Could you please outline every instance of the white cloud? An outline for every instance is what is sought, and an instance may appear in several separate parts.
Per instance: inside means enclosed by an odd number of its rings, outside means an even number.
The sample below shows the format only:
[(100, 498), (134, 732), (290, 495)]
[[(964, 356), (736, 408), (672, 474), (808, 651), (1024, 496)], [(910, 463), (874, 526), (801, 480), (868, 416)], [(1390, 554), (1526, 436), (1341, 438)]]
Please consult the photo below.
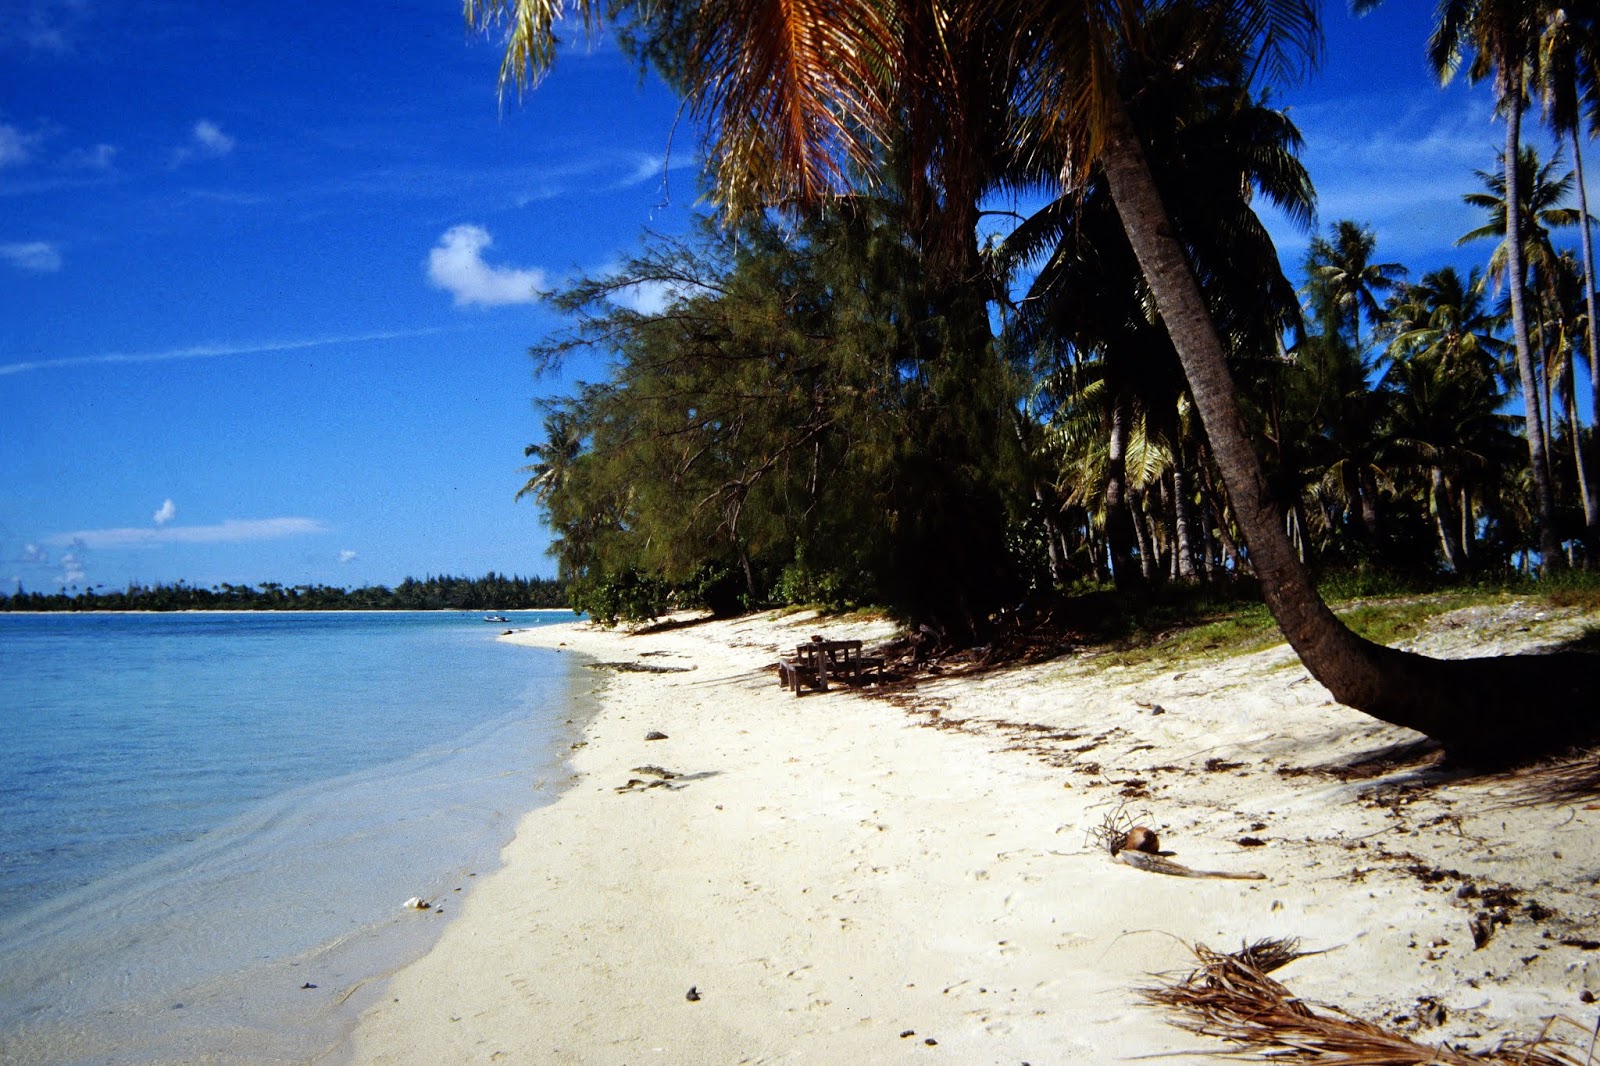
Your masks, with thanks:
[[(612, 303), (646, 315), (660, 314), (675, 303), (702, 294), (711, 293), (709, 289), (689, 281), (680, 279), (672, 281), (646, 280), (610, 293), (609, 298)], [(599, 277), (613, 277), (619, 274), (623, 269), (619, 263), (613, 262), (593, 273)]]
[(48, 551), (33, 543), (25, 544), (20, 562), (38, 565), (48, 565), (50, 560)]
[(65, 584), (74, 584), (84, 581), (86, 574), (83, 562), (79, 555), (73, 552), (66, 552), (61, 558), (62, 573), (59, 581)]
[(94, 6), (85, 0), (32, 0), (28, 4), (12, 0), (10, 9), (0, 10), (0, 46), (20, 45), (33, 50), (58, 54), (70, 54), (80, 29), (94, 14)]
[(163, 351), (135, 353), (114, 352), (83, 356), (70, 356), (53, 359), (7, 363), (0, 363), (0, 376), (66, 367), (103, 364), (131, 364), (284, 352), (344, 344), (360, 343), (434, 335), (445, 331), (437, 326), (420, 329), (376, 332), (361, 334), (338, 335), (316, 338), (243, 344), (200, 345)]
[(612, 302), (645, 315), (658, 315), (674, 303), (692, 294), (686, 287), (671, 285), (663, 282), (647, 281), (617, 291), (609, 296)]
[(235, 147), (235, 139), (223, 132), (215, 122), (205, 119), (196, 122), (192, 132), (194, 142), (204, 154), (218, 157), (229, 154)]
[(57, 273), (63, 267), (63, 258), (57, 246), (50, 242), (34, 241), (0, 244), (0, 259), (16, 269), (31, 273)]
[(7, 124), (0, 124), (0, 168), (21, 164), (29, 158), (34, 138), (26, 136), (15, 127)]
[(358, 558), (359, 553), (353, 550), (345, 549), (338, 552), (338, 561), (342, 564), (346, 564), (351, 562)]
[(90, 148), (77, 149), (67, 154), (63, 161), (64, 165), (72, 169), (106, 171), (112, 169), (118, 150), (116, 146), (105, 143), (99, 143)]
[(614, 187), (621, 188), (647, 183), (654, 183), (663, 187), (667, 186), (672, 171), (691, 169), (699, 166), (699, 155), (691, 151), (673, 154), (636, 154), (633, 170)]
[(77, 531), (48, 538), (54, 543), (70, 543), (96, 549), (145, 547), (172, 544), (240, 543), (321, 534), (332, 531), (320, 520), (298, 517), (283, 517), (251, 520), (228, 519), (213, 525), (185, 526), (135, 527)]
[(488, 265), (481, 255), (492, 243), (492, 237), (485, 229), (474, 225), (457, 225), (444, 233), (428, 256), (428, 275), (435, 286), (451, 293), (457, 306), (472, 304), (491, 306), (537, 302), (546, 285), (545, 273), (536, 269), (519, 269)]
[(235, 139), (224, 132), (218, 124), (208, 119), (200, 119), (192, 127), (189, 141), (174, 151), (172, 162), (172, 167), (178, 167), (197, 157), (220, 158), (232, 152), (236, 145)]
[(166, 498), (154, 514), (151, 520), (158, 526), (162, 526), (169, 522), (176, 516), (177, 510), (172, 499)]

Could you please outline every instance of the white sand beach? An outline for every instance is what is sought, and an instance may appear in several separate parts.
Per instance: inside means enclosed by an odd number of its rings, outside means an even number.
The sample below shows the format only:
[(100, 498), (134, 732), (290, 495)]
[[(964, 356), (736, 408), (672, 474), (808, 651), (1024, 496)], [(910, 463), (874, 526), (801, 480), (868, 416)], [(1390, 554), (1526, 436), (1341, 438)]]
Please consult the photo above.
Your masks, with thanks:
[[(477, 883), (431, 953), (398, 973), (342, 1051), (357, 1063), (1109, 1063), (1183, 1052), (1180, 1061), (1220, 1061), (1225, 1045), (1180, 1029), (1136, 994), (1159, 974), (1188, 972), (1196, 942), (1229, 952), (1262, 937), (1297, 937), (1311, 954), (1273, 974), (1298, 995), (1436, 1041), (1483, 1049), (1512, 1034), (1535, 1037), (1553, 1014), (1593, 1027), (1597, 1009), (1585, 993), (1600, 986), (1600, 787), (1560, 788), (1554, 778), (1458, 776), (1406, 747), (1419, 738), (1334, 705), (1284, 646), (1232, 659), (1117, 667), (1105, 656), (1072, 653), (1047, 663), (928, 681), (886, 696), (841, 686), (797, 698), (777, 685), (777, 657), (814, 633), (876, 641), (892, 634), (886, 623), (765, 614), (634, 635), (569, 624), (506, 637), (593, 657), (601, 706), (572, 755), (573, 782), (559, 800), (524, 817), (499, 871)], [(1577, 611), (1512, 604), (1446, 614), (1411, 646), (1440, 655), (1487, 654), (1560, 642), (1600, 620)], [(1169, 878), (1114, 863), (1091, 834), (1117, 811), (1157, 830), (1174, 860), (1204, 870), (1262, 872), (1264, 880)]]

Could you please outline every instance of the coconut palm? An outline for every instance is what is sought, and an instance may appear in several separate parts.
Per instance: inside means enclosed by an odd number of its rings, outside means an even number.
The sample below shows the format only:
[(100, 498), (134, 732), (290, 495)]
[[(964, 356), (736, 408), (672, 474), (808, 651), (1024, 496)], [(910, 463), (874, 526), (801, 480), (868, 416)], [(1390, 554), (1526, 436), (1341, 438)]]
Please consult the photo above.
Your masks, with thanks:
[[(1481, 239), (1499, 239), (1488, 262), (1490, 278), (1508, 290), (1508, 301), (1514, 316), (1518, 291), (1526, 309), (1528, 293), (1535, 297), (1527, 323), (1534, 408), (1525, 421), (1529, 435), (1538, 434), (1537, 450), (1545, 464), (1532, 470), (1537, 505), (1542, 498), (1541, 481), (1549, 489), (1554, 516), (1554, 475), (1550, 460), (1552, 374), (1548, 363), (1560, 349), (1550, 342), (1559, 330), (1559, 300), (1557, 295), (1562, 269), (1550, 230), (1572, 226), (1580, 219), (1577, 211), (1563, 205), (1573, 185), (1573, 173), (1559, 174), (1560, 154), (1541, 165), (1535, 147), (1523, 146), (1513, 173), (1519, 203), (1515, 212), (1521, 237), (1515, 242), (1524, 268), (1522, 285), (1511, 284), (1512, 242), (1506, 239), (1510, 208), (1507, 167), (1495, 173), (1476, 171), (1486, 190), (1463, 195), (1464, 202), (1489, 212), (1489, 221), (1459, 238), (1458, 245)], [(1519, 375), (1524, 371), (1520, 355), (1515, 365)], [(1523, 393), (1525, 401), (1531, 386), (1524, 382)]]
[(1388, 364), (1383, 386), (1392, 419), (1389, 429), (1396, 452), (1429, 477), (1426, 494), (1446, 565), (1457, 574), (1471, 569), (1476, 525), (1474, 506), (1475, 490), (1488, 483), (1488, 472), (1511, 457), (1513, 419), (1500, 413), (1504, 400), (1499, 369), (1507, 346), (1494, 335), (1495, 318), (1486, 307), (1483, 287), (1476, 268), (1465, 282), (1453, 268), (1442, 268), (1405, 287), (1389, 311), (1394, 336), (1387, 350)]
[[(1590, 114), (1588, 133), (1593, 135), (1596, 117), (1600, 117), (1600, 6), (1589, 0), (1563, 6), (1551, 12), (1541, 38), (1540, 91), (1547, 122), (1558, 138), (1571, 142), (1576, 177), (1586, 327), (1583, 333), (1590, 377), (1592, 410), (1600, 413), (1600, 339), (1597, 334), (1594, 254), (1582, 151), (1583, 134), (1579, 127), (1586, 104)], [(1600, 548), (1600, 485), (1591, 478), (1582, 495), (1591, 553)]]
[(1327, 449), (1323, 487), (1326, 497), (1340, 501), (1346, 510), (1358, 511), (1366, 540), (1372, 545), (1379, 538), (1378, 487), (1383, 478), (1376, 453), (1379, 443), (1376, 431), (1379, 404), (1368, 384), (1374, 369), (1360, 330), (1363, 318), (1379, 323), (1384, 312), (1377, 297), (1393, 289), (1407, 272), (1401, 264), (1373, 262), (1377, 241), (1370, 228), (1342, 219), (1332, 225), (1329, 237), (1314, 238), (1306, 258), (1307, 281), (1302, 291), (1321, 330), (1297, 348), (1297, 366), (1303, 370), (1297, 385), (1311, 409), (1303, 413), (1308, 435), (1317, 438)]
[(1350, 220), (1340, 220), (1333, 224), (1331, 238), (1314, 237), (1308, 255), (1308, 274), (1320, 284), (1320, 290), (1327, 298), (1327, 312), (1337, 325), (1350, 327), (1355, 353), (1364, 354), (1361, 331), (1362, 317), (1375, 322), (1381, 318), (1383, 311), (1379, 296), (1390, 291), (1406, 272), (1405, 267), (1397, 263), (1373, 263), (1372, 259), (1376, 246), (1376, 238), (1371, 229)]
[[(910, 174), (910, 186), (927, 185), (929, 230), (912, 236), (958, 251), (976, 242), (970, 230), (937, 235), (939, 225), (963, 223), (987, 178), (1024, 171), (1060, 174), (1070, 187), (1082, 187), (1096, 173), (1103, 179), (1180, 361), (1270, 610), (1303, 663), (1342, 703), (1430, 734), (1470, 757), (1497, 762), (1600, 727), (1551, 708), (1587, 703), (1588, 672), (1543, 659), (1540, 699), (1531, 703), (1522, 671), (1500, 660), (1442, 662), (1377, 646), (1353, 634), (1329, 611), (1290, 544), (1249, 434), (1225, 346), (1197, 276), (1193, 253), (1173, 226), (1116, 71), (1152, 44), (1140, 34), (1152, 10), (1188, 8), (1196, 48), (1219, 39), (1237, 41), (1268, 76), (1289, 77), (1304, 69), (1321, 44), (1312, 0), (985, 0), (825, 0), (702, 0), (669, 12), (685, 25), (682, 78), (692, 109), (709, 124), (717, 196), (731, 211), (769, 204), (817, 204), (843, 192), (850, 174), (869, 184)], [(539, 48), (515, 43), (551, 29), (550, 0), (486, 0), (469, 8), (480, 24), (507, 13), (528, 31), (513, 31), (512, 80), (539, 72)], [(1515, 737), (1502, 728), (1508, 702), (1528, 704)]]
[[(1176, 230), (1181, 234), (1200, 273), (1209, 280), (1205, 296), (1236, 361), (1274, 347), (1278, 333), (1299, 321), (1294, 296), (1254, 207), (1254, 198), (1266, 198), (1292, 217), (1308, 223), (1314, 199), (1308, 176), (1295, 158), (1300, 136), (1288, 117), (1249, 94), (1243, 54), (1226, 39), (1196, 49), (1192, 8), (1171, 8), (1153, 13), (1143, 32), (1148, 45), (1117, 72), (1122, 93), (1134, 101), (1133, 117)], [(1106, 491), (1112, 507), (1107, 530), (1123, 585), (1138, 525), (1129, 528), (1120, 511), (1133, 488), (1124, 486), (1129, 427), (1149, 433), (1172, 459), (1163, 493), (1172, 508), (1161, 524), (1171, 529), (1173, 576), (1185, 581), (1196, 578), (1194, 554), (1189, 543), (1191, 475), (1180, 410), (1187, 408), (1181, 366), (1157, 314), (1104, 182), (1094, 178), (1085, 188), (1070, 190), (1020, 224), (1000, 249), (1009, 260), (1043, 260), (1013, 323), (1030, 350), (1052, 352), (1063, 346), (1092, 356), (1102, 368), (1109, 442)], [(1146, 552), (1141, 560), (1150, 571), (1153, 561)]]
[(1537, 81), (1540, 36), (1552, 4), (1539, 0), (1439, 0), (1434, 29), (1427, 46), (1428, 59), (1443, 81), (1449, 81), (1467, 60), (1467, 76), (1474, 82), (1492, 77), (1495, 96), (1507, 127), (1502, 161), (1506, 263), (1514, 345), (1524, 404), (1531, 473), (1534, 481), (1539, 518), (1539, 542), (1543, 566), (1560, 567), (1563, 557), (1556, 527), (1554, 496), (1549, 471), (1526, 306), (1522, 208), (1523, 204), (1518, 163), (1522, 157), (1521, 126), (1530, 82)]
[(520, 471), (532, 475), (514, 497), (518, 500), (530, 495), (540, 504), (548, 504), (550, 498), (562, 488), (583, 447), (584, 431), (580, 420), (567, 407), (555, 407), (546, 414), (544, 421), (545, 441), (529, 444), (525, 449), (525, 457), (535, 460)]

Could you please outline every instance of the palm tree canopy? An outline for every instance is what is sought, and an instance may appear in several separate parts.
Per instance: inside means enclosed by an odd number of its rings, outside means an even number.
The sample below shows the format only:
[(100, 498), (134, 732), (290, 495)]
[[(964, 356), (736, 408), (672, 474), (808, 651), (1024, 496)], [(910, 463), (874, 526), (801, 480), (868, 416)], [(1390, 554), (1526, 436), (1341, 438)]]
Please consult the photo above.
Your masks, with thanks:
[(1370, 228), (1349, 220), (1340, 220), (1334, 224), (1331, 240), (1320, 237), (1313, 239), (1308, 256), (1308, 272), (1320, 283), (1314, 291), (1326, 297), (1329, 307), (1317, 309), (1337, 326), (1350, 325), (1359, 349), (1361, 317), (1376, 321), (1383, 315), (1378, 296), (1391, 290), (1407, 271), (1399, 263), (1377, 263), (1372, 261), (1376, 246), (1376, 237)]
[[(903, 148), (902, 132), (935, 130), (944, 143), (913, 152), (913, 157), (953, 171), (971, 165), (973, 137), (1001, 129), (1009, 141), (1005, 150), (1038, 173), (1058, 171), (1063, 158), (1081, 175), (1098, 153), (1105, 109), (1116, 90), (1116, 69), (1150, 48), (1137, 31), (1159, 14), (1180, 8), (1193, 11), (1193, 48), (1224, 35), (1250, 43), (1255, 68), (1282, 82), (1301, 76), (1321, 55), (1321, 33), (1315, 0), (1013, 0), (1001, 5), (961, 0), (734, 0), (669, 1), (623, 8), (635, 19), (682, 35), (684, 61), (680, 81), (691, 108), (707, 125), (716, 199), (738, 212), (769, 204), (816, 205), (861, 182)], [(557, 22), (573, 16), (590, 32), (601, 22), (596, 0), (531, 0), (463, 0), (467, 22), (478, 31), (504, 30), (506, 44), (500, 75), (501, 90), (535, 86), (554, 62)]]
[[(1523, 260), (1534, 271), (1548, 270), (1556, 257), (1549, 230), (1577, 225), (1580, 215), (1576, 209), (1562, 206), (1573, 188), (1574, 176), (1572, 171), (1558, 177), (1556, 173), (1561, 163), (1560, 152), (1541, 166), (1536, 148), (1526, 144), (1519, 153), (1517, 179)], [(1508, 252), (1505, 238), (1508, 223), (1507, 186), (1504, 169), (1498, 172), (1475, 171), (1486, 191), (1463, 194), (1463, 202), (1489, 212), (1489, 221), (1457, 239), (1458, 246), (1476, 240), (1499, 238), (1500, 242), (1489, 260), (1489, 276), (1502, 283), (1508, 263)]]

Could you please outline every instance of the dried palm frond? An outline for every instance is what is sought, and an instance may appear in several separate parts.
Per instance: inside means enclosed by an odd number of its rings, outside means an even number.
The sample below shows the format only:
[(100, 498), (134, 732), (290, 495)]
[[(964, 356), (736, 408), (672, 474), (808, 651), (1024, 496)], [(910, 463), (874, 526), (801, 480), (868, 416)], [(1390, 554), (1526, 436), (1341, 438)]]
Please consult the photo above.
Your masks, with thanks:
[(1172, 983), (1140, 990), (1143, 999), (1178, 1013), (1176, 1025), (1233, 1043), (1232, 1056), (1260, 1060), (1312, 1062), (1340, 1066), (1585, 1066), (1585, 1059), (1576, 1048), (1549, 1037), (1554, 1019), (1537, 1038), (1526, 1041), (1506, 1041), (1492, 1051), (1476, 1052), (1445, 1046), (1430, 1046), (1330, 1007), (1314, 1008), (1266, 974), (1300, 955), (1294, 940), (1265, 940), (1228, 955), (1195, 944), (1193, 949), (1200, 966), (1186, 977)]
[(1120, 851), (1128, 833), (1135, 825), (1133, 818), (1126, 811), (1126, 803), (1121, 803), (1115, 809), (1108, 812), (1098, 826), (1090, 826), (1086, 832), (1086, 843), (1090, 843), (1098, 850), (1104, 851), (1114, 856)]

